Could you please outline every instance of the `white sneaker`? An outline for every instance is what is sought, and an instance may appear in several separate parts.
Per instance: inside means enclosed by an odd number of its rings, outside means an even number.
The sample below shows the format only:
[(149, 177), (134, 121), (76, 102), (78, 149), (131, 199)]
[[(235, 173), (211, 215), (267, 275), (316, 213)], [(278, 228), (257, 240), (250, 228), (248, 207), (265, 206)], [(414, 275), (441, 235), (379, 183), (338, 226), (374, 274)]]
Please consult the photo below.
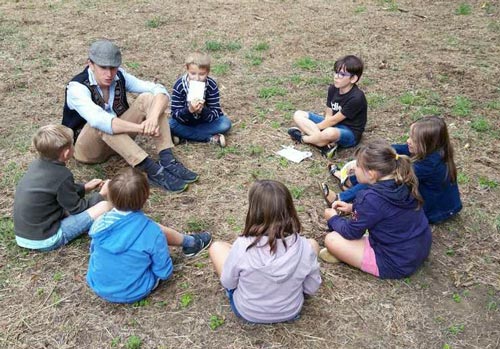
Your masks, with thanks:
[(319, 254), (319, 258), (326, 263), (335, 264), (340, 262), (340, 260), (338, 259), (330, 253), (327, 249), (328, 248), (324, 248), (320, 250)]
[(226, 146), (226, 142), (225, 137), (223, 134), (216, 134), (211, 137), (209, 143), (211, 144), (215, 144), (221, 146), (219, 147), (224, 147)]

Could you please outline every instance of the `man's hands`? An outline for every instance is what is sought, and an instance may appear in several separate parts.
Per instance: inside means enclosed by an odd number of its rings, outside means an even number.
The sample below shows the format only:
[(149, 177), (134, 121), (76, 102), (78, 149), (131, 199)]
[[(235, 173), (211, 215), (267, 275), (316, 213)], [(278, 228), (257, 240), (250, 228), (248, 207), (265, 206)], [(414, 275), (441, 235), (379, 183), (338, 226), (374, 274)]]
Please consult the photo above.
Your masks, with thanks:
[(203, 108), (205, 100), (194, 100), (188, 103), (188, 108), (190, 113), (197, 114), (201, 112)]
[(159, 125), (158, 118), (152, 117), (143, 121), (140, 125), (143, 127), (142, 134), (152, 136), (159, 136), (160, 134), (160, 130)]

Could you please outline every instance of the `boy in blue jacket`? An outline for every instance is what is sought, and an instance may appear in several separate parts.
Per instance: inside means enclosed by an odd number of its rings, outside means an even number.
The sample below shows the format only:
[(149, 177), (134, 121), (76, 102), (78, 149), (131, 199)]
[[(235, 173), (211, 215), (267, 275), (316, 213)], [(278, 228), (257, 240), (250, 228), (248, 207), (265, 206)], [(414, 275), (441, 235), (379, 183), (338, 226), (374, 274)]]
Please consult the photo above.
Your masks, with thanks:
[(132, 168), (127, 168), (114, 177), (109, 184), (109, 199), (115, 208), (94, 222), (89, 233), (92, 240), (90, 248), (90, 257), (87, 276), (87, 282), (96, 294), (107, 301), (119, 303), (132, 303), (142, 299), (158, 286), (160, 280), (166, 280), (172, 275), (173, 265), (169, 253), (168, 245), (182, 246), (184, 255), (188, 257), (194, 256), (209, 246), (212, 238), (210, 233), (205, 232), (189, 235), (183, 234), (154, 222), (142, 212), (142, 208), (149, 196), (149, 187), (147, 179), (139, 170)]

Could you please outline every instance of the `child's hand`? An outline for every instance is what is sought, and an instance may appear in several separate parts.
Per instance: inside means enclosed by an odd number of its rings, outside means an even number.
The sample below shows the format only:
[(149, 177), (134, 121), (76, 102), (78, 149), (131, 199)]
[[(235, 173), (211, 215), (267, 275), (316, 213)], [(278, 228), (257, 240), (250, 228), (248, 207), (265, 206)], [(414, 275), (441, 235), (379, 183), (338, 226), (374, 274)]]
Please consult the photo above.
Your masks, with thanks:
[(101, 188), (99, 192), (99, 194), (105, 198), (107, 200), (108, 193), (108, 189), (110, 180), (107, 180), (103, 181)]
[(204, 100), (194, 100), (190, 102), (188, 106), (191, 113), (200, 113), (203, 108), (204, 104)]
[(92, 180), (86, 183), (85, 182), (84, 188), (85, 186), (85, 191), (88, 192), (102, 185), (103, 181), (100, 179), (92, 179)]
[(324, 214), (325, 219), (328, 220), (334, 216), (338, 215), (338, 214), (336, 210), (332, 208), (327, 208), (329, 209), (325, 209)]
[(332, 203), (332, 209), (341, 211), (342, 212), (347, 213), (351, 213), (352, 211), (352, 204), (347, 203), (342, 201), (336, 201)]

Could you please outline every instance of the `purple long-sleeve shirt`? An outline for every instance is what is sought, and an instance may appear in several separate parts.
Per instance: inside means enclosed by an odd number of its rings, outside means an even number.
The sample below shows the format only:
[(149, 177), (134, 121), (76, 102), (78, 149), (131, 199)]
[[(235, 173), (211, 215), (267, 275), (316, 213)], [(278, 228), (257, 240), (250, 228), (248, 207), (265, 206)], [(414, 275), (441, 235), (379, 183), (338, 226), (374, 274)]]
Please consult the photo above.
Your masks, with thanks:
[(300, 313), (304, 300), (304, 294), (314, 294), (322, 283), (316, 255), (307, 239), (297, 234), (294, 234), (285, 238), (286, 250), (282, 240), (277, 240), (277, 249), (275, 254), (271, 254), (267, 239), (264, 235), (258, 245), (247, 250), (248, 246), (254, 241), (255, 237), (239, 237), (234, 243), (222, 270), (221, 283), (227, 289), (234, 289), (233, 300), (238, 311), (247, 321), (262, 323), (270, 323), (286, 321), (294, 318)]

